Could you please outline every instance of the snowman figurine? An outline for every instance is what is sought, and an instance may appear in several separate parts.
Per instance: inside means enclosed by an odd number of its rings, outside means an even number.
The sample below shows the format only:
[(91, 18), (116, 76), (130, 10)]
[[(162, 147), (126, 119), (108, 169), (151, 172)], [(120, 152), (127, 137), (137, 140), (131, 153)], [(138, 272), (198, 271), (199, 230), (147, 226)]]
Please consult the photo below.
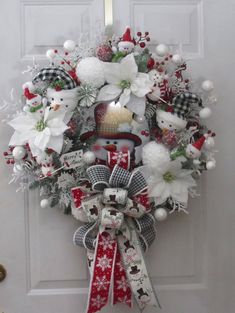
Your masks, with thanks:
[(120, 41), (118, 42), (117, 47), (118, 48), (117, 50), (115, 46), (111, 48), (115, 54), (113, 57), (112, 61), (114, 62), (118, 62), (124, 57), (128, 54), (132, 53), (134, 49), (135, 45), (135, 41), (131, 36), (131, 31), (130, 27), (127, 27)]
[(200, 158), (201, 154), (201, 150), (205, 142), (208, 138), (211, 138), (215, 136), (215, 134), (210, 131), (207, 131), (209, 132), (205, 134), (198, 139), (193, 143), (189, 143), (186, 148), (185, 153), (186, 151), (186, 156), (191, 159), (193, 159), (195, 160)]
[(30, 82), (27, 82), (23, 85), (24, 95), (26, 99), (26, 106), (24, 107), (24, 111), (27, 112), (34, 113), (43, 108), (43, 103), (42, 98), (39, 94), (35, 93), (34, 94), (35, 89), (34, 85)]
[(64, 122), (67, 124), (70, 120), (73, 114), (73, 112), (77, 105), (78, 101), (78, 94), (77, 92), (78, 88), (76, 88), (65, 90), (58, 88), (52, 89), (54, 88), (48, 88), (47, 91), (47, 98), (50, 104), (50, 107), (55, 111), (61, 112), (61, 111), (65, 112)]
[(128, 151), (133, 158), (135, 147), (141, 145), (142, 141), (137, 135), (132, 133), (132, 128), (131, 124), (132, 120), (132, 113), (128, 110), (122, 107), (121, 107), (119, 103), (112, 102), (110, 103), (99, 103), (94, 110), (96, 129), (92, 131), (88, 131), (81, 136), (81, 140), (84, 141), (95, 136), (96, 140), (94, 144), (93, 143), (92, 149), (95, 154), (97, 161), (104, 164), (107, 160), (108, 152), (117, 152), (119, 153), (115, 156), (121, 160), (118, 160), (121, 162), (125, 160), (124, 155)]

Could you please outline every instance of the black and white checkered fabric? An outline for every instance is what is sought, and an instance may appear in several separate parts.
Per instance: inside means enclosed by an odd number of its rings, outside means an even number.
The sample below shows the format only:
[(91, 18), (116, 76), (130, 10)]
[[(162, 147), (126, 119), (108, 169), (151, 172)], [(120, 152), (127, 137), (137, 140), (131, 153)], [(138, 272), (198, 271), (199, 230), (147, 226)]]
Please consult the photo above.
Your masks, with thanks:
[(133, 219), (134, 223), (136, 227), (136, 231), (137, 231), (139, 237), (140, 243), (144, 251), (146, 251), (156, 238), (156, 232), (155, 221), (152, 215), (150, 214), (145, 214), (144, 216), (138, 219)]
[(114, 166), (116, 167), (114, 167), (111, 175), (110, 178), (109, 182), (110, 186), (114, 187), (118, 187), (122, 188), (123, 187), (127, 187), (128, 184), (130, 180), (131, 176), (130, 172), (117, 165)]
[(60, 68), (44, 68), (39, 71), (39, 72), (34, 78), (32, 82), (34, 84), (38, 82), (43, 81), (51, 83), (57, 80), (61, 80), (64, 82), (64, 86), (63, 89), (68, 90), (68, 89), (72, 89), (76, 87), (76, 85), (73, 79), (72, 78), (64, 69)]
[(103, 165), (95, 165), (90, 167), (86, 171), (90, 181), (92, 184), (92, 189), (94, 190), (101, 191), (105, 190), (103, 189), (109, 186), (110, 169), (107, 166)]
[(147, 187), (147, 184), (145, 179), (142, 173), (138, 171), (135, 171), (132, 175), (132, 177), (130, 183), (128, 187), (128, 196), (131, 197), (139, 193)]
[(197, 104), (197, 105), (201, 107), (202, 105), (202, 100), (196, 95), (192, 93), (188, 92), (184, 93), (182, 93), (177, 95), (173, 100), (173, 113), (177, 115), (180, 118), (185, 119), (187, 116), (189, 114), (191, 105)]
[(94, 250), (95, 248), (95, 243), (96, 239), (92, 233), (95, 225), (94, 223), (88, 223), (78, 228), (76, 232), (74, 234), (73, 241), (74, 245), (80, 246), (90, 250)]

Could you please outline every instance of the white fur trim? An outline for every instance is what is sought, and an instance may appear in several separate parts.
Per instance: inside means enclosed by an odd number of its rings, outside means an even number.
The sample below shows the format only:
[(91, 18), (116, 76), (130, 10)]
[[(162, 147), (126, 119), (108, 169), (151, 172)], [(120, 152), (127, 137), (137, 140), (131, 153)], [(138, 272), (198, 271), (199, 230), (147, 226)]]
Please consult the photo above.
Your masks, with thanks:
[(172, 113), (161, 110), (157, 110), (157, 116), (168, 122), (170, 122), (172, 123), (181, 129), (184, 129), (186, 127), (187, 123), (187, 121), (180, 118), (173, 114)]
[(121, 41), (118, 43), (118, 47), (126, 47), (127, 46), (131, 48), (134, 48), (134, 43), (129, 41)]
[(31, 81), (29, 81), (25, 83), (22, 85), (23, 90), (24, 89), (28, 88), (31, 93), (35, 90), (35, 87)]

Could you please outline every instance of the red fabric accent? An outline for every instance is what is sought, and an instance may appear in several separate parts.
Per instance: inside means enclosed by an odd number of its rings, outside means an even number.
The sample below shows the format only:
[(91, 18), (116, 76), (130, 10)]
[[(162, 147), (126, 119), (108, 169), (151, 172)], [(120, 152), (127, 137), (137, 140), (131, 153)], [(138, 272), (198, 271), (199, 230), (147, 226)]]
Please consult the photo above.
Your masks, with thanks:
[(127, 306), (132, 307), (132, 292), (129, 283), (127, 279), (125, 270), (122, 264), (120, 251), (117, 248), (116, 258), (114, 267), (113, 288), (113, 304), (119, 303), (123, 303), (129, 305)]
[(75, 207), (77, 208), (81, 207), (82, 200), (87, 196), (87, 193), (83, 191), (80, 187), (74, 187), (76, 188), (72, 188), (72, 190), (71, 190), (74, 201)]
[(206, 137), (204, 136), (202, 136), (202, 137), (197, 140), (197, 141), (192, 144), (196, 149), (201, 150), (202, 147), (205, 141)]
[(124, 33), (121, 41), (130, 42), (134, 43), (132, 38), (131, 37), (131, 31), (129, 27), (127, 27), (125, 33)]
[(110, 167), (111, 171), (117, 163), (120, 167), (121, 167), (127, 170), (129, 170), (130, 166), (130, 155), (129, 151), (125, 152), (119, 151), (108, 151), (108, 166)]
[(94, 313), (101, 310), (107, 303), (108, 301), (110, 286), (113, 272), (113, 268), (117, 249), (117, 244), (116, 240), (111, 238), (110, 234), (104, 232), (101, 234), (99, 234), (97, 240), (98, 240), (93, 270), (93, 275), (91, 281), (87, 313)]
[(148, 212), (150, 209), (150, 204), (148, 195), (147, 191), (145, 191), (141, 192), (141, 193), (137, 195), (132, 197), (132, 200), (135, 201), (135, 202), (140, 204), (146, 208), (146, 212)]

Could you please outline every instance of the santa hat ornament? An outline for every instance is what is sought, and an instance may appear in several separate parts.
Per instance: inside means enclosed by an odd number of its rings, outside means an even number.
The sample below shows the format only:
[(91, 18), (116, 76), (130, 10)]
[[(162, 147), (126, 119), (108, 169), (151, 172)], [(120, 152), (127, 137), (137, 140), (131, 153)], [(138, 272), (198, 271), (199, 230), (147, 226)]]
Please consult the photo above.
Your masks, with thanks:
[(120, 51), (127, 52), (131, 52), (133, 49), (135, 45), (135, 42), (133, 38), (131, 38), (131, 32), (130, 27), (126, 27), (125, 33), (123, 35), (120, 42), (118, 43), (118, 47)]
[(22, 86), (24, 91), (24, 97), (25, 95), (27, 105), (30, 106), (30, 112), (32, 113), (36, 111), (42, 107), (42, 97), (38, 94), (33, 93), (34, 87), (32, 83), (31, 82), (27, 82)]
[(201, 150), (204, 144), (206, 139), (209, 137), (214, 137), (215, 135), (215, 133), (213, 133), (210, 131), (208, 131), (208, 133), (202, 136), (193, 143), (188, 144), (187, 148), (186, 149), (186, 155), (190, 158), (199, 158), (201, 154)]

